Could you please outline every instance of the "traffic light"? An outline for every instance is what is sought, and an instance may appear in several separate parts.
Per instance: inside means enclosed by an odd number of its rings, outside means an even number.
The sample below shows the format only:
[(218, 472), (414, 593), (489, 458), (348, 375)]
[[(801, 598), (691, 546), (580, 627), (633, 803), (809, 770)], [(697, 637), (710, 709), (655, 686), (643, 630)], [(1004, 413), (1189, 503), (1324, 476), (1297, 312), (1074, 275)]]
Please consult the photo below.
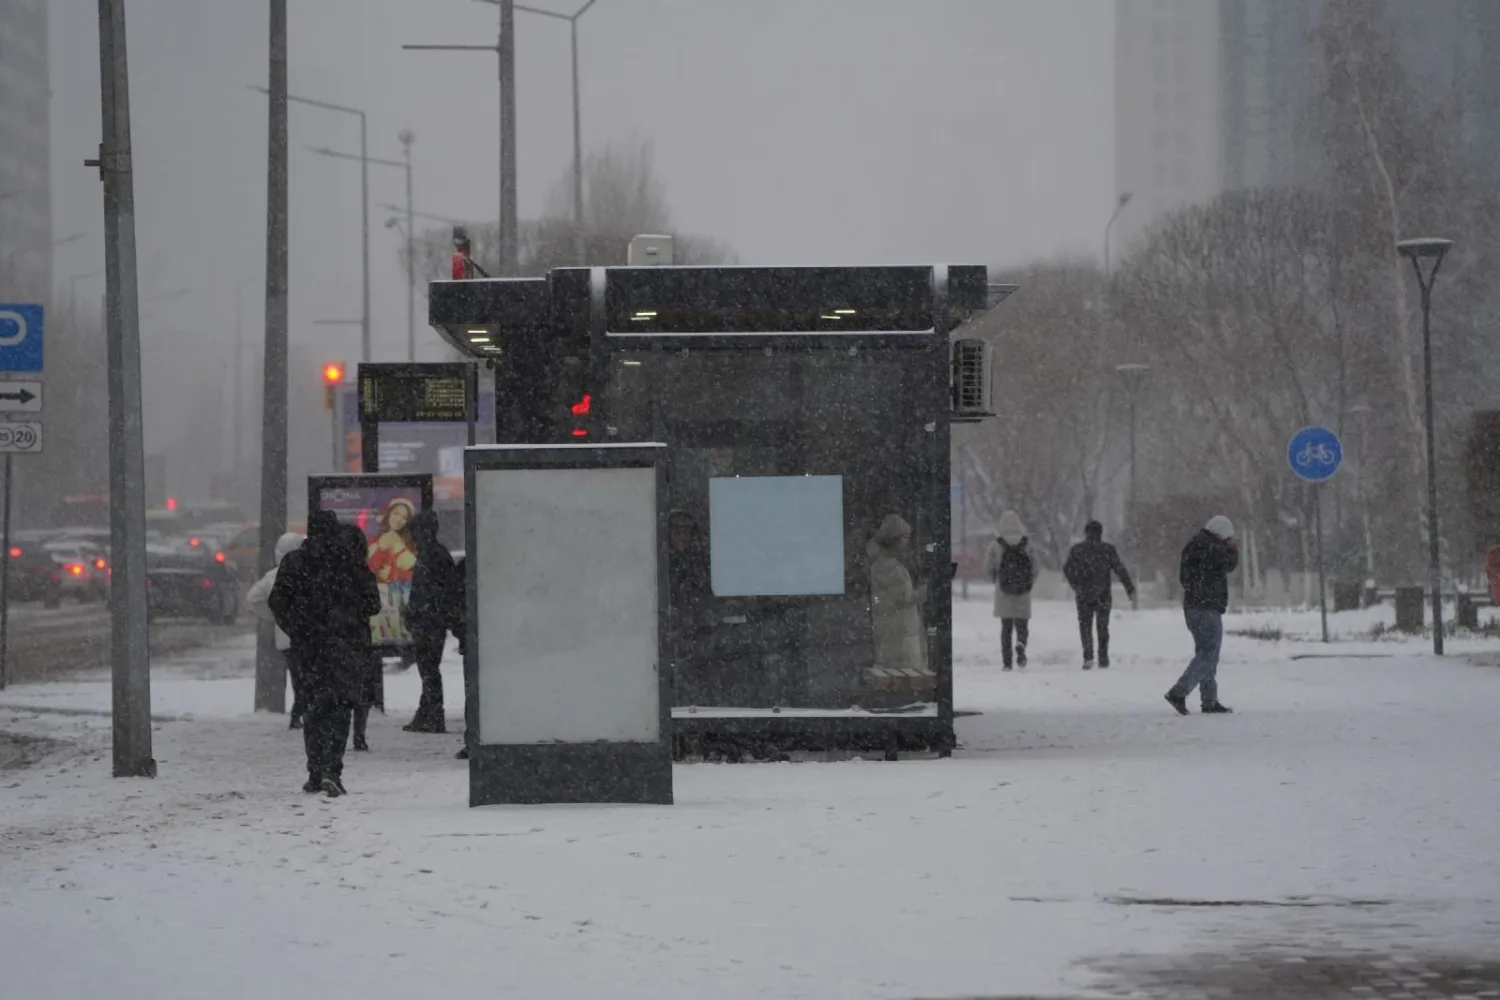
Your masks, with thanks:
[(327, 362), (322, 369), (322, 376), (325, 392), (325, 410), (330, 412), (334, 409), (335, 395), (338, 388), (344, 380), (345, 368), (341, 362)]

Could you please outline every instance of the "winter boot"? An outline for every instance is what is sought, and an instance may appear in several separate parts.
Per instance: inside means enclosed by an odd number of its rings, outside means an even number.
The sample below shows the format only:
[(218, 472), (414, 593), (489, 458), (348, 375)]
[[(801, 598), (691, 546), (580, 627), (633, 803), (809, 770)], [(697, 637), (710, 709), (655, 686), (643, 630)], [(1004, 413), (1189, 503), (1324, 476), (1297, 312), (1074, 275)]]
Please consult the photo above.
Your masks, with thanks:
[(1219, 702), (1215, 702), (1204, 705), (1201, 710), (1202, 714), (1232, 714), (1233, 709)]
[(459, 750), (455, 755), (455, 759), (462, 760), (469, 760), (469, 752), (467, 747), (464, 748)]
[(1185, 716), (1189, 714), (1185, 696), (1177, 694), (1173, 691), (1168, 691), (1165, 696), (1165, 700), (1176, 710), (1179, 715)]
[(1023, 669), (1027, 667), (1027, 655), (1024, 647), (1022, 647), (1017, 649), (1016, 656), (1016, 662), (1019, 667)]
[(369, 712), (369, 706), (356, 706), (353, 711), (352, 730), (352, 748), (356, 751), (368, 751), (369, 747), (366, 737)]
[(345, 789), (342, 784), (340, 779), (331, 776), (322, 778), (321, 789), (329, 798), (335, 798), (347, 794)]
[(1082, 669), (1085, 671), (1091, 671), (1094, 667), (1094, 661), (1090, 659), (1084, 662)]
[(318, 776), (314, 775), (310, 775), (308, 781), (302, 786), (302, 790), (306, 793), (313, 794), (322, 790), (322, 779)]

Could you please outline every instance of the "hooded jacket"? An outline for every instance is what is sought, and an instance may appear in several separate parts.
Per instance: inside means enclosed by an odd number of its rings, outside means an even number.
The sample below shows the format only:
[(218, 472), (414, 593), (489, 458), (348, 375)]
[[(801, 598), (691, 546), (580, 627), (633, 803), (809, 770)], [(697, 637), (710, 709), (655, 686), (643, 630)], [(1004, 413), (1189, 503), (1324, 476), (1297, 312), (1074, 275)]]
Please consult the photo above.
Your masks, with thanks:
[(898, 515), (888, 515), (865, 549), (869, 558), (872, 630), (876, 667), (885, 669), (925, 670), (927, 661), (925, 635), (922, 625), (921, 606), (927, 599), (927, 586), (914, 587), (910, 572), (897, 555), (895, 547), (901, 539), (910, 537), (910, 527)]
[(1180, 563), (1179, 578), (1183, 591), (1183, 605), (1185, 610), (1208, 610), (1222, 614), (1227, 611), (1228, 595), (1227, 576), (1238, 567), (1238, 552), (1229, 545), (1228, 541), (1207, 527), (1196, 534), (1183, 549)]
[(463, 617), (457, 605), (463, 598), (464, 584), (450, 552), (438, 539), (439, 522), (436, 514), (425, 510), (411, 520), (409, 532), (416, 555), (409, 600), (405, 612), (405, 625), (414, 638), (431, 639), (441, 637)]
[[(297, 550), (302, 544), (304, 539), (302, 535), (294, 532), (286, 532), (278, 539), (275, 546), (275, 556), (276, 564), (255, 583), (245, 595), (246, 605), (257, 618), (275, 622), (269, 606), (269, 598), (275, 583), (281, 562), (292, 552)], [(290, 648), (291, 640), (278, 625), (275, 630), (275, 644), (277, 649), (284, 651)]]
[(303, 675), (315, 689), (336, 690), (341, 696), (357, 701), (368, 671), (371, 636), (370, 620), (381, 610), (381, 599), (375, 579), (366, 564), (363, 534), (353, 526), (342, 526), (332, 512), (318, 510), (309, 519), (307, 540), (282, 561), (268, 603), (278, 625), (289, 634), (294, 645), (308, 653)]

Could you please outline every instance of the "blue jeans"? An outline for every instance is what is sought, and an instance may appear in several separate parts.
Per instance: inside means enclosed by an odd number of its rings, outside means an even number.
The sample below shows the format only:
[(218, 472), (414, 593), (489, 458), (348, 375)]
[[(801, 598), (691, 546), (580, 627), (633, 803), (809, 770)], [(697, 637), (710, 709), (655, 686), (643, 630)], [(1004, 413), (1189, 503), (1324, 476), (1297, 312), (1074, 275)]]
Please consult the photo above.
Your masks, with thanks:
[(1199, 688), (1203, 707), (1214, 705), (1218, 702), (1216, 676), (1223, 636), (1222, 614), (1216, 611), (1201, 609), (1185, 609), (1186, 624), (1194, 640), (1195, 654), (1187, 668), (1171, 690), (1172, 694), (1185, 700), (1195, 687)]

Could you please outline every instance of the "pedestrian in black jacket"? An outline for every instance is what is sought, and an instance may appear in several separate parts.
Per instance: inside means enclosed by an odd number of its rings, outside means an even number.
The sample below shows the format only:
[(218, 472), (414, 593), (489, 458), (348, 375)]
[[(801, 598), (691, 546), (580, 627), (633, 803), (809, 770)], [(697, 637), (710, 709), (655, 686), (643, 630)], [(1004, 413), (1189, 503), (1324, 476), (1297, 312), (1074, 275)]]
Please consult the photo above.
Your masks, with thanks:
[(1102, 541), (1103, 527), (1098, 521), (1090, 521), (1085, 527), (1085, 539), (1071, 549), (1064, 566), (1064, 576), (1074, 591), (1084, 659), (1083, 670), (1091, 670), (1094, 665), (1094, 636), (1097, 629), (1099, 668), (1109, 668), (1109, 623), (1112, 610), (1112, 589), (1114, 577), (1118, 577), (1133, 605), (1137, 604), (1137, 590), (1114, 545)]
[(1223, 635), (1222, 615), (1227, 611), (1228, 595), (1227, 577), (1238, 565), (1238, 548), (1232, 523), (1227, 517), (1218, 514), (1186, 545), (1181, 554), (1179, 577), (1182, 588), (1185, 620), (1194, 641), (1195, 655), (1181, 677), (1164, 697), (1182, 715), (1188, 714), (1186, 700), (1196, 686), (1199, 691), (1204, 714), (1227, 714), (1232, 711), (1218, 700), (1216, 676)]
[(438, 539), (439, 521), (435, 512), (424, 511), (412, 519), (408, 529), (416, 557), (409, 600), (405, 614), (406, 627), (412, 638), (415, 657), (422, 683), (422, 693), (415, 716), (404, 728), (407, 732), (445, 733), (444, 697), (440, 667), (448, 630), (458, 619), (454, 605), (464, 588), (450, 552)]
[(307, 712), (303, 730), (309, 778), (303, 789), (309, 792), (323, 791), (331, 797), (346, 793), (341, 776), (353, 709), (370, 662), (370, 619), (381, 610), (376, 581), (366, 566), (363, 535), (354, 538), (330, 511), (317, 511), (309, 519), (307, 541), (281, 563), (268, 603), (277, 623), (305, 653), (302, 665)]

